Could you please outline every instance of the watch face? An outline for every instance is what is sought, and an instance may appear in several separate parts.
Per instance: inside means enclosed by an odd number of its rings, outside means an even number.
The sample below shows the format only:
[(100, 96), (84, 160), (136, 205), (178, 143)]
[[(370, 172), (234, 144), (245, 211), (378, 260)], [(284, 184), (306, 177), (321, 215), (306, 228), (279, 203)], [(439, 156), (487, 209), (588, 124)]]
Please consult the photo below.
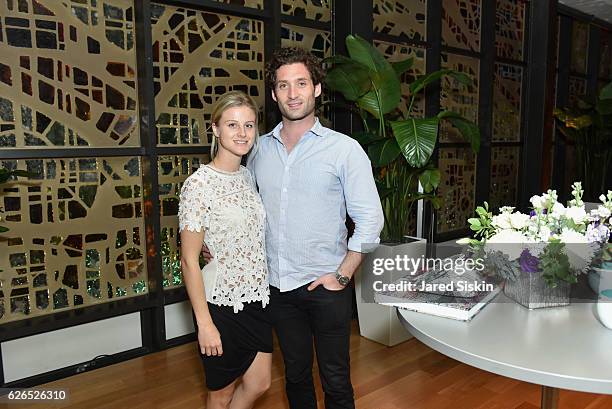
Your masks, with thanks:
[(351, 280), (347, 277), (343, 276), (339, 274), (338, 273), (337, 278), (338, 281), (341, 285), (346, 286), (350, 281)]

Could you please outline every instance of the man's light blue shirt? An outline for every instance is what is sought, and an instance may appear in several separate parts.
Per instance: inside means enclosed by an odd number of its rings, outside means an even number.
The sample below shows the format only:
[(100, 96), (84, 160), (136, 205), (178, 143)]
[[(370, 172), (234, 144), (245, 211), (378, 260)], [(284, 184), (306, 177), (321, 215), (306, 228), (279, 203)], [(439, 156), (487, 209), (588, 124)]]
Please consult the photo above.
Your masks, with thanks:
[[(351, 138), (321, 125), (318, 118), (311, 129), (305, 134), (288, 154), (280, 136), (281, 123), (271, 132), (260, 137), (258, 150), (249, 160), (249, 168), (254, 174), (267, 215), (266, 244), (270, 284), (282, 291), (289, 291), (311, 282), (323, 275), (337, 270), (348, 250), (362, 252), (362, 244), (378, 243), (384, 220), (379, 197), (376, 188), (369, 159), (359, 144)], [(345, 222), (347, 212), (355, 224), (355, 230), (347, 245), (347, 230)]]

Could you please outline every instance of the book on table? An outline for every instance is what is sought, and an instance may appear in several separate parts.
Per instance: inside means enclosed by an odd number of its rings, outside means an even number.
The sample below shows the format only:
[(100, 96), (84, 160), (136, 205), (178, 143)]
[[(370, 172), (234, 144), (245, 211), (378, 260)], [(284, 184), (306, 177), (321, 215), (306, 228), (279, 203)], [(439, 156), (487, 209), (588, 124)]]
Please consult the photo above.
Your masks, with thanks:
[(395, 281), (391, 289), (375, 292), (374, 299), (378, 304), (401, 308), (432, 315), (466, 321), (470, 320), (501, 291), (500, 281), (491, 277), (486, 277), (474, 270), (469, 270), (459, 275), (452, 270), (438, 269), (426, 270), (413, 275), (409, 274)]

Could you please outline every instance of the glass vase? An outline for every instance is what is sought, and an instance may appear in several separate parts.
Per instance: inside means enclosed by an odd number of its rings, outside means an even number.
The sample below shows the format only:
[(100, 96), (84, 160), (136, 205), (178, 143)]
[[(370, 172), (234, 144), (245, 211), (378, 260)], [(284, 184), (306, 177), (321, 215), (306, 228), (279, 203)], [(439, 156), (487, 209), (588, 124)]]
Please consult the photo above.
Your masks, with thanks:
[(518, 278), (513, 281), (507, 280), (503, 291), (508, 297), (524, 307), (531, 309), (565, 306), (570, 304), (570, 293), (571, 285), (564, 281), (560, 281), (556, 287), (552, 288), (545, 281), (541, 273), (531, 273), (521, 272)]

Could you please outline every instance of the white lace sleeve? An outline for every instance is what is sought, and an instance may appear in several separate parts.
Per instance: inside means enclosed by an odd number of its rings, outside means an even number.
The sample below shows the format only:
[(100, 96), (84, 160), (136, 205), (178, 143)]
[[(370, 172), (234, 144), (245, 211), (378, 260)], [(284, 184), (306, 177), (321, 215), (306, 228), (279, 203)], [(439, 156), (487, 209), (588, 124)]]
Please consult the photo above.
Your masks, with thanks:
[(199, 232), (208, 227), (208, 219), (209, 217), (208, 206), (206, 202), (205, 181), (193, 175), (187, 178), (181, 189), (178, 215), (179, 221), (179, 231), (187, 230), (194, 232)]
[(257, 188), (255, 180), (254, 175), (251, 169), (246, 168), (247, 180), (248, 178), (249, 183), (256, 192), (258, 191)]

